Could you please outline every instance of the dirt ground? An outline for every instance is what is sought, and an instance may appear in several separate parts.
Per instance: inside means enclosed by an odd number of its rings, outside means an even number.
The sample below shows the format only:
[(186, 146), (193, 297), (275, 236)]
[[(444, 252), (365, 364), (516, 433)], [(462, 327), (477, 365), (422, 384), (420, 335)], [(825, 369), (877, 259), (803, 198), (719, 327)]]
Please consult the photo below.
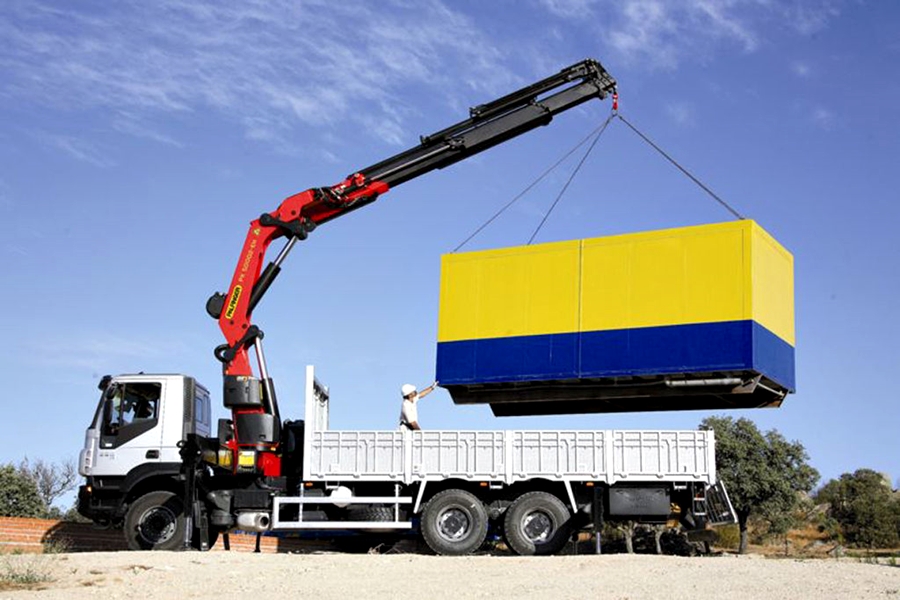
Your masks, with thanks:
[(890, 563), (872, 564), (852, 558), (805, 560), (728, 555), (696, 557), (615, 554), (542, 557), (489, 556), (445, 557), (416, 554), (355, 555), (327, 552), (308, 554), (106, 552), (100, 553), (0, 556), (0, 573), (9, 582), (9, 575), (30, 572), (49, 579), (31, 590), (0, 589), (0, 598), (89, 599), (251, 598), (304, 597), (320, 600), (358, 598), (608, 598), (633, 600), (667, 598), (792, 599), (900, 598), (900, 568)]

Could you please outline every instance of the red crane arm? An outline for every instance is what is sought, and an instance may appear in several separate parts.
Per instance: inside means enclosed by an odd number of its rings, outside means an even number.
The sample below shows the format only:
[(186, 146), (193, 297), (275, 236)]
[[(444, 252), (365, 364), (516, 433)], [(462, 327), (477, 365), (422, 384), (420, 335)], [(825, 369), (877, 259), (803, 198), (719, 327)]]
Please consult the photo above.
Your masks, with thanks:
[(389, 189), (386, 183), (378, 181), (366, 181), (364, 176), (357, 174), (330, 188), (315, 188), (287, 197), (275, 210), (251, 221), (227, 295), (215, 294), (207, 305), (207, 310), (217, 319), (227, 342), (216, 349), (216, 356), (223, 362), (225, 375), (249, 376), (253, 373), (247, 353), (248, 347), (261, 332), (251, 324), (252, 310), (280, 269), (280, 264), (271, 265), (264, 276), (262, 269), (263, 262), (270, 244), (281, 236), (302, 239), (318, 225), (373, 201)]

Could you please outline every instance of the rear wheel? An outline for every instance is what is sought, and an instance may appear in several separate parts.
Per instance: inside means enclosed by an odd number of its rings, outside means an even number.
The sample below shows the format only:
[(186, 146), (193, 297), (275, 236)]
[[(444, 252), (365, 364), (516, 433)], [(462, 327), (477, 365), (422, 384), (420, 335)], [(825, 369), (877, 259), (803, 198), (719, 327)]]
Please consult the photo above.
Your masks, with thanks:
[(180, 550), (183, 546), (185, 527), (184, 507), (182, 501), (176, 494), (166, 491), (155, 491), (144, 495), (133, 502), (129, 508), (124, 521), (124, 531), (129, 550)]
[(571, 513), (557, 497), (545, 492), (529, 492), (519, 497), (506, 511), (504, 522), (504, 532), (507, 543), (514, 552), (521, 555), (543, 555), (554, 554), (564, 547), (571, 531), (570, 522)]
[(428, 546), (437, 554), (448, 555), (466, 555), (478, 549), (484, 541), (487, 533), (488, 515), (482, 502), (471, 493), (456, 488), (437, 493), (428, 503), (423, 511), (420, 525), (423, 536)]

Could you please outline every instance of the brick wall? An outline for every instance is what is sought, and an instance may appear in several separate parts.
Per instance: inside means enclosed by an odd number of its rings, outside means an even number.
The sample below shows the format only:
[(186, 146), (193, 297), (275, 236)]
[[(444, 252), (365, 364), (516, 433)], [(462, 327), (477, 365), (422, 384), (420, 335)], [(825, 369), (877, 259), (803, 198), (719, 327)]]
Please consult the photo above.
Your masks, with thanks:
[[(39, 519), (0, 517), (0, 553), (22, 552), (37, 553), (48, 551), (81, 552), (100, 551), (118, 551), (127, 549), (121, 530), (106, 530), (97, 528), (91, 524)], [(289, 552), (307, 552), (322, 548), (320, 543), (266, 536), (262, 536), (260, 542), (260, 551), (266, 553)], [(231, 551), (253, 552), (255, 548), (257, 537), (253, 534), (242, 534), (232, 533), (229, 537)], [(225, 548), (221, 537), (212, 550), (220, 551)]]

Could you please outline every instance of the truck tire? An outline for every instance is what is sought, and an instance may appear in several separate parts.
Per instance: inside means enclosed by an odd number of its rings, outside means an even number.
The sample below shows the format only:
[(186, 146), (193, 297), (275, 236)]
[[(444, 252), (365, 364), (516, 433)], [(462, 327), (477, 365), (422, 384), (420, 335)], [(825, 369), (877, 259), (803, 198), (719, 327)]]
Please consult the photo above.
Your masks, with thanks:
[(487, 512), (482, 502), (475, 496), (467, 491), (456, 489), (448, 489), (437, 494), (425, 505), (420, 523), (421, 531), (426, 543), (435, 553), (443, 555), (466, 555), (478, 549), (483, 543), (487, 534), (488, 522)]
[(508, 546), (518, 555), (546, 555), (558, 553), (565, 545), (571, 532), (570, 520), (571, 515), (566, 506), (554, 495), (544, 492), (531, 492), (521, 495), (506, 511), (504, 521), (504, 536)]
[(124, 531), (129, 550), (179, 550), (183, 548), (185, 526), (185, 518), (182, 500), (174, 493), (166, 491), (154, 491), (141, 496), (131, 504), (125, 517)]
[(348, 521), (362, 521), (385, 522), (394, 521), (394, 509), (388, 506), (369, 506), (357, 508), (348, 509)]
[[(378, 553), (382, 554), (390, 551), (399, 540), (398, 534), (392, 531), (378, 530), (360, 530), (359, 532), (335, 539), (335, 546), (342, 552), (357, 554), (364, 553)], [(364, 521), (385, 522), (394, 521), (394, 511), (392, 507), (379, 505), (352, 508), (347, 510), (347, 521)]]

